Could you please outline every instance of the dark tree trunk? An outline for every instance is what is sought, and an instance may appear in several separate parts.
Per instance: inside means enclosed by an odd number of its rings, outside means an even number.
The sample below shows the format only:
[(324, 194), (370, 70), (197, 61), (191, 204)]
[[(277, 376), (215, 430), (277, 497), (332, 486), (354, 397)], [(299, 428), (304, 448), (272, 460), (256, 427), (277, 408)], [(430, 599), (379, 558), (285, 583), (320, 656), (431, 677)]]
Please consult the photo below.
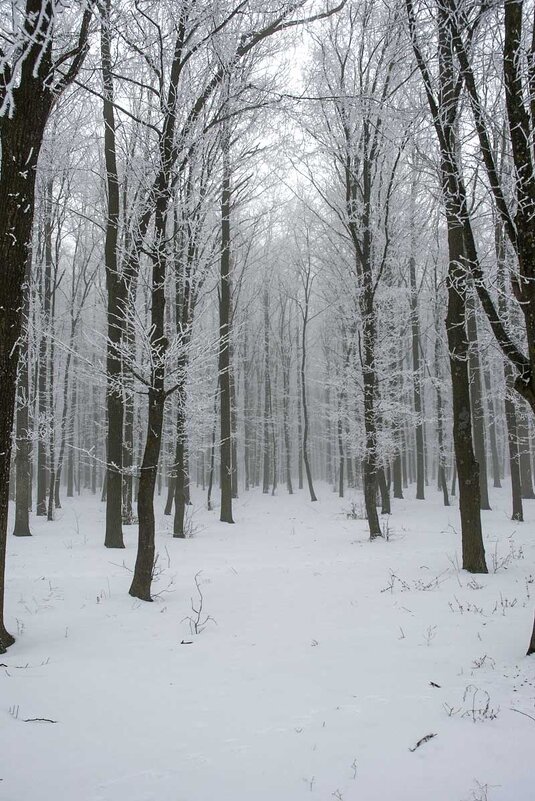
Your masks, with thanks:
[(448, 231), (449, 266), (447, 279), (448, 307), (446, 322), (452, 383), (453, 417), (453, 436), (459, 487), (463, 568), (471, 572), (487, 573), (481, 526), (479, 472), (473, 449), (468, 364), (469, 349), (466, 328), (466, 305), (467, 283), (466, 273), (474, 263), (474, 255), (472, 251), (465, 200), (466, 196), (457, 156), (458, 145), (455, 133), (458, 111), (459, 94), (462, 84), (455, 75), (453, 56), (454, 48), (446, 9), (442, 5), (438, 9), (438, 33), (440, 86), (438, 100), (433, 97), (430, 77), (416, 38), (414, 12), (412, 0), (406, 0), (413, 47), (420, 71), (424, 80), (427, 96), (440, 145), (441, 157), (441, 176)]
[[(518, 440), (518, 432), (515, 402), (511, 394), (514, 384), (514, 370), (509, 360), (504, 358), (503, 365), (505, 388), (504, 404), (506, 423), (512, 497), (512, 520), (523, 522), (523, 509)], [(506, 268), (503, 226), (497, 222), (495, 226), (495, 246), (497, 265), (498, 305), (499, 314), (503, 320), (508, 320), (508, 308), (506, 292), (506, 283), (505, 272)]]
[[(39, 19), (41, 3), (36, 0), (27, 4), (25, 27), (29, 44), (26, 57), (22, 62), (19, 85), (14, 89), (14, 108), (12, 114), (0, 118), (1, 165), (0, 198), (0, 337), (0, 476), (0, 653), (15, 641), (4, 626), (4, 588), (8, 514), (9, 483), (13, 424), (20, 337), (22, 332), (22, 316), (25, 274), (30, 254), (34, 208), (36, 169), (45, 127), (54, 99), (50, 91), (44, 88), (44, 81), (51, 69), (52, 31), (50, 18)], [(35, 40), (31, 40), (39, 23), (43, 31)]]
[[(175, 497), (176, 481), (176, 477), (174, 474), (169, 476), (168, 484), (167, 489), (167, 495), (166, 502), (164, 510), (164, 515), (169, 516), (171, 515), (173, 509), (173, 505)], [(175, 465), (172, 466), (173, 474), (177, 470)], [(175, 456), (176, 459), (176, 453)]]
[(51, 82), (57, 77), (52, 58), (54, 16), (49, 3), (42, 0), (27, 0), (24, 17), (18, 20), (19, 30), (23, 33), (25, 54), (18, 66), (6, 64), (3, 71), (4, 78), (9, 82), (12, 76), (11, 69), (20, 69), (17, 83), (13, 89), (13, 110), (0, 118), (1, 165), (0, 170), (0, 314), (0, 607), (0, 653), (15, 641), (4, 627), (4, 589), (11, 446), (20, 338), (22, 331), (23, 289), (30, 252), (34, 212), (36, 169), (47, 121), (56, 99), (76, 75), (85, 55), (91, 8), (84, 12), (77, 46), (73, 49), (73, 59), (63, 78), (51, 90)]
[(145, 601), (151, 601), (151, 586), (155, 557), (155, 531), (154, 498), (161, 445), (165, 399), (165, 367), (164, 363), (167, 341), (164, 335), (166, 256), (165, 249), (167, 210), (169, 198), (167, 190), (168, 176), (162, 173), (156, 206), (155, 223), (156, 240), (152, 268), (151, 295), (151, 348), (153, 356), (153, 365), (151, 373), (151, 383), (148, 393), (148, 416), (146, 442), (140, 472), (138, 494), (138, 547), (133, 579), (129, 592), (133, 596)]
[(403, 499), (402, 474), (402, 458), (398, 448), (396, 454), (394, 457), (392, 468), (393, 484), (393, 497), (396, 499)]
[(481, 501), (481, 509), (490, 510), (488, 491), (487, 460), (485, 438), (485, 425), (479, 347), (477, 323), (476, 319), (474, 298), (471, 291), (467, 291), (466, 296), (467, 305), (466, 326), (469, 345), (469, 365), (470, 391), (473, 426), (473, 436), (475, 457), (479, 467), (479, 477)]
[[(482, 534), (480, 512), (479, 468), (473, 451), (470, 398), (470, 386), (468, 372), (468, 344), (466, 332), (465, 311), (466, 279), (465, 268), (462, 262), (464, 255), (463, 230), (458, 221), (458, 208), (447, 209), (449, 257), (450, 263), (448, 275), (448, 308), (446, 324), (450, 357), (450, 365), (452, 382), (453, 418), (453, 433), (459, 489), (459, 501), (461, 521), (463, 568), (474, 573), (487, 573)], [(445, 177), (449, 173), (443, 168)]]
[(107, 0), (102, 9), (101, 44), (101, 61), (103, 84), (104, 150), (105, 154), (107, 197), (107, 212), (105, 246), (105, 260), (107, 295), (107, 320), (108, 334), (106, 364), (107, 374), (107, 434), (106, 519), (105, 546), (109, 548), (124, 548), (122, 525), (122, 486), (124, 406), (121, 382), (122, 371), (120, 350), (122, 337), (122, 316), (124, 311), (122, 307), (121, 278), (118, 271), (117, 251), (120, 204), (116, 148), (114, 101), (111, 53), (110, 9), (111, 0)]
[(377, 477), (381, 500), (381, 514), (391, 514), (391, 507), (389, 491), (389, 487), (386, 478), (384, 468), (382, 467), (378, 469)]

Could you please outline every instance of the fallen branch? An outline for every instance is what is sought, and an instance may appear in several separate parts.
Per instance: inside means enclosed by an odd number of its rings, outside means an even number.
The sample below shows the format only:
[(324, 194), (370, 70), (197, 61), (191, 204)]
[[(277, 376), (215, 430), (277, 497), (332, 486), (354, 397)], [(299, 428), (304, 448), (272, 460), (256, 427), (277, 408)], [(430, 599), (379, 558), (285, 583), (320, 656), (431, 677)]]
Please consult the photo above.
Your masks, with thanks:
[(510, 708), (510, 710), (516, 712), (525, 716), (529, 718), (534, 721), (535, 721), (535, 717), (532, 716), (520, 710), (514, 708)]
[(419, 747), (427, 742), (437, 736), (437, 734), (435, 733), (430, 733), (419, 740), (413, 748), (409, 748), (409, 751), (413, 752), (417, 750)]

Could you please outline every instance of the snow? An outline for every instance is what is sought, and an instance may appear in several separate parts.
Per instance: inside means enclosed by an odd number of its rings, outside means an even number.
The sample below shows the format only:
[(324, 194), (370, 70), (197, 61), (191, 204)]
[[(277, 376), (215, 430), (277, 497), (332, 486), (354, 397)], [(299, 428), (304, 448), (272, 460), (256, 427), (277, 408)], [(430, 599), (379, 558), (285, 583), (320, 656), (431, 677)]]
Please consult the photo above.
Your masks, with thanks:
[[(508, 520), (509, 490), (494, 490), (493, 511), (483, 513), (489, 575), (475, 577), (461, 571), (458, 510), (442, 508), (439, 494), (428, 488), (429, 501), (395, 501), (388, 541), (368, 542), (365, 520), (346, 518), (353, 498), (338, 499), (326, 485), (319, 485), (320, 502), (311, 505), (304, 492), (272, 498), (252, 490), (235, 503), (235, 526), (218, 523), (217, 513), (204, 511), (202, 494), (195, 494), (194, 538), (175, 541), (170, 534), (171, 519), (163, 516), (163, 498), (158, 499), (159, 595), (153, 604), (138, 602), (127, 595), (135, 554), (136, 527), (127, 527), (125, 551), (103, 549), (104, 506), (93, 496), (65, 502), (54, 523), (32, 518), (33, 538), (8, 540), (8, 625), (18, 637), (0, 667), (0, 800), (5, 801), (235, 801), (476, 801), (527, 801), (534, 798), (535, 658), (524, 657), (531, 631), (535, 590), (533, 579), (535, 502), (525, 502), (525, 524)], [(190, 597), (197, 601), (194, 578), (199, 571), (205, 613), (213, 618), (199, 635), (189, 633)], [(492, 564), (506, 557), (506, 564), (493, 574)], [(411, 751), (424, 736), (437, 735)]]

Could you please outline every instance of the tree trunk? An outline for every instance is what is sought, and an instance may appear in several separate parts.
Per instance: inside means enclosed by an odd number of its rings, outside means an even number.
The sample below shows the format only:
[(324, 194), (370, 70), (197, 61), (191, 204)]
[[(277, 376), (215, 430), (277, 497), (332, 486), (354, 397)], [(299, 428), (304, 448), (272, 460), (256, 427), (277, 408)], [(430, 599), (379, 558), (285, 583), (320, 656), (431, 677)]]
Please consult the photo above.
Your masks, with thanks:
[(299, 353), (300, 349), (299, 344), (300, 340), (299, 329), (299, 325), (297, 328), (297, 381), (297, 442), (298, 446), (297, 450), (298, 454), (298, 488), (303, 490), (303, 453), (302, 448), (303, 436), (302, 429), (303, 425), (302, 420), (302, 399), (301, 374)]
[(305, 306), (302, 323), (301, 358), (300, 380), (301, 392), (301, 401), (303, 424), (302, 453), (305, 470), (311, 502), (317, 501), (314, 489), (308, 451), (308, 437), (309, 425), (306, 384), (306, 339), (309, 305), (309, 275), (305, 289)]
[[(505, 388), (504, 404), (506, 421), (512, 497), (512, 520), (523, 521), (523, 515), (522, 492), (519, 455), (517, 419), (515, 402), (511, 393), (514, 383), (514, 370), (509, 360), (504, 358), (503, 365)], [(497, 221), (495, 227), (495, 247), (497, 266), (498, 306), (500, 317), (504, 320), (508, 320), (508, 308), (506, 292), (506, 280), (505, 275), (506, 267), (503, 226)]]
[(448, 308), (446, 322), (449, 349), (452, 384), (453, 416), (453, 433), (459, 489), (459, 501), (461, 521), (463, 568), (473, 573), (487, 573), (481, 526), (480, 511), (479, 468), (473, 451), (470, 398), (470, 385), (468, 373), (468, 342), (466, 332), (465, 309), (466, 283), (465, 267), (462, 263), (464, 254), (463, 231), (458, 221), (457, 208), (447, 209), (449, 258), (450, 262), (448, 274)]
[[(28, 332), (26, 327), (21, 343), (17, 390), (16, 435), (15, 441), (16, 445), (15, 465), (16, 469), (16, 490), (14, 536), (31, 536), (29, 517), (29, 511), (31, 504), (31, 443), (29, 433), (29, 369)], [(29, 287), (27, 282), (24, 292), (24, 317), (27, 326), (29, 313)]]
[(522, 493), (522, 499), (531, 499), (535, 498), (535, 494), (533, 488), (533, 481), (531, 459), (531, 453), (528, 420), (527, 422), (525, 409), (521, 407), (517, 412), (516, 418), (517, 420), (517, 428), (519, 455), (520, 470)]
[(498, 451), (496, 424), (496, 405), (492, 393), (492, 385), (490, 369), (488, 363), (484, 365), (483, 373), (489, 423), (489, 434), (493, 480), (493, 486), (496, 488), (501, 488), (500, 471), (500, 461)]
[(155, 531), (154, 498), (162, 436), (165, 396), (164, 384), (165, 380), (165, 354), (167, 347), (167, 340), (164, 335), (166, 258), (165, 250), (168, 198), (168, 176), (162, 173), (156, 203), (155, 226), (156, 241), (152, 267), (151, 296), (151, 342), (152, 360), (151, 383), (148, 392), (148, 412), (147, 433), (139, 480), (138, 497), (138, 547), (133, 579), (129, 592), (132, 596), (151, 602), (151, 584), (153, 575), (155, 555)]
[(104, 150), (105, 156), (107, 195), (107, 213), (105, 243), (105, 262), (107, 297), (107, 353), (106, 358), (107, 380), (107, 432), (106, 515), (105, 547), (110, 548), (124, 548), (122, 525), (122, 483), (124, 406), (121, 382), (122, 372), (120, 351), (122, 336), (122, 316), (124, 311), (122, 307), (121, 278), (118, 271), (117, 247), (120, 205), (116, 147), (114, 101), (111, 53), (110, 0), (106, 0), (102, 10), (101, 43), (101, 62), (103, 81)]
[(4, 626), (4, 584), (5, 576), (10, 465), (11, 459), (12, 435), (20, 338), (22, 331), (23, 288), (30, 251), (34, 211), (36, 167), (45, 127), (54, 99), (49, 90), (44, 88), (44, 79), (49, 73), (51, 65), (51, 43), (43, 46), (52, 20), (38, 20), (35, 14), (33, 19), (27, 18), (25, 22), (29, 42), (37, 24), (44, 26), (39, 43), (29, 44), (27, 56), (22, 62), (19, 86), (14, 90), (15, 104), (11, 115), (0, 118), (1, 165), (0, 198), (0, 331), (0, 468), (0, 654), (15, 641)]
[[(420, 339), (418, 309), (418, 298), (416, 278), (416, 264), (415, 259), (412, 254), (409, 259), (410, 292), (411, 334), (413, 377), (413, 399), (416, 422), (415, 428), (416, 444), (416, 499), (424, 500), (425, 496), (424, 487), (424, 440), (422, 406), (422, 399), (420, 355)], [(414, 248), (414, 241), (411, 246)]]
[(485, 425), (480, 361), (477, 324), (475, 313), (474, 297), (471, 291), (466, 292), (466, 325), (469, 347), (469, 368), (471, 407), (473, 424), (473, 436), (475, 455), (479, 468), (479, 477), (481, 500), (481, 509), (490, 510), (488, 491), (486, 447), (485, 440)]
[(226, 133), (222, 144), (223, 158), (223, 172), (221, 196), (221, 240), (220, 273), (219, 326), (219, 356), (218, 360), (220, 395), (220, 486), (221, 498), (220, 521), (233, 524), (232, 505), (231, 408), (230, 370), (231, 300), (230, 272), (231, 262), (230, 250), (231, 244), (230, 217), (231, 209), (230, 145)]
[[(173, 537), (178, 538), (185, 538), (185, 533), (184, 523), (185, 521), (185, 511), (187, 503), (186, 490), (188, 482), (187, 475), (186, 452), (186, 428), (185, 405), (186, 401), (185, 392), (185, 387), (184, 385), (181, 393), (179, 389), (177, 416), (175, 462), (174, 466), (175, 478), (173, 479), (175, 508), (173, 524)], [(179, 371), (182, 375), (185, 369)]]

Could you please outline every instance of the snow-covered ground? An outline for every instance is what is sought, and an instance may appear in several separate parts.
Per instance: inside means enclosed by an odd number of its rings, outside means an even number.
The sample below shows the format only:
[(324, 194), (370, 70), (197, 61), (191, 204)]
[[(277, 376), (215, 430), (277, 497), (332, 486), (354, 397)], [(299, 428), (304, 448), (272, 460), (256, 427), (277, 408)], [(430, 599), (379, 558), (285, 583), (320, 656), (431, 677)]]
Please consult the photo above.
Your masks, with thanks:
[[(493, 512), (483, 513), (489, 575), (474, 577), (459, 570), (458, 510), (442, 508), (439, 495), (429, 488), (430, 501), (395, 501), (388, 541), (367, 542), (366, 521), (346, 517), (353, 500), (359, 511), (360, 498), (339, 500), (326, 486), (319, 486), (320, 502), (309, 504), (305, 492), (273, 498), (256, 491), (243, 494), (235, 506), (236, 526), (224, 525), (202, 508), (202, 496), (196, 494), (195, 537), (181, 542), (169, 536), (170, 519), (160, 514), (158, 596), (154, 604), (139, 603), (127, 595), (135, 554), (136, 527), (128, 527), (126, 551), (108, 551), (102, 546), (104, 506), (92, 497), (65, 503), (55, 523), (32, 519), (34, 538), (8, 541), (8, 625), (18, 637), (0, 667), (0, 798), (4, 801), (412, 801), (531, 801), (535, 796), (535, 657), (525, 658), (535, 603), (535, 502), (525, 502), (526, 523), (517, 525), (508, 520), (509, 491), (494, 491)], [(206, 615), (212, 616), (200, 634), (189, 634), (190, 597), (197, 601), (194, 577), (198, 572)], [(411, 751), (426, 735), (435, 735)]]

